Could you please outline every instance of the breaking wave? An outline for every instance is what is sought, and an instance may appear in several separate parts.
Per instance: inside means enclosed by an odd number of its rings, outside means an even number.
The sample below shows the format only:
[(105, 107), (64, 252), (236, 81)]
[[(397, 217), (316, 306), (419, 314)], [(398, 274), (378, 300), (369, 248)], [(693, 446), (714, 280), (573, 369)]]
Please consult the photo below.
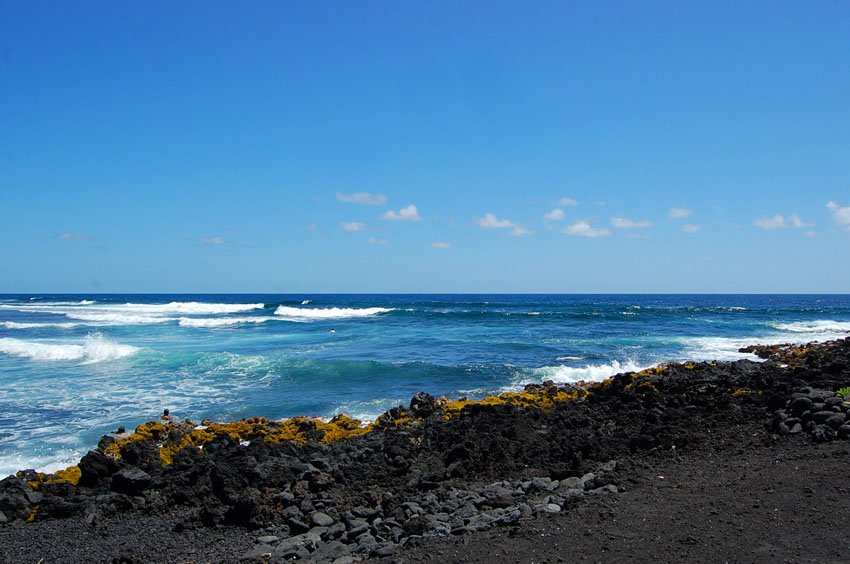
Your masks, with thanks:
[(81, 344), (54, 343), (22, 340), (13, 338), (0, 338), (0, 352), (9, 355), (23, 357), (39, 361), (58, 361), (81, 360), (86, 364), (118, 359), (135, 354), (140, 349), (134, 346), (121, 344), (96, 334), (86, 336)]
[(275, 310), (275, 315), (292, 318), (311, 319), (337, 319), (367, 317), (389, 312), (395, 310), (391, 308), (372, 307), (368, 308), (299, 308), (284, 306), (280, 306)]
[(69, 322), (45, 323), (37, 323), (15, 322), (4, 322), (3, 326), (8, 329), (37, 329), (49, 327), (64, 328), (71, 328), (83, 325), (80, 323)]
[(539, 383), (545, 380), (551, 380), (557, 383), (573, 383), (581, 381), (590, 382), (596, 382), (604, 380), (619, 373), (644, 370), (652, 365), (643, 365), (631, 360), (620, 362), (615, 360), (608, 364), (588, 365), (581, 367), (559, 366), (547, 366), (526, 370), (524, 376), (515, 386), (521, 386), (531, 383)]
[(214, 318), (190, 318), (184, 317), (180, 319), (178, 324), (184, 327), (207, 328), (212, 328), (232, 326), (247, 323), (253, 323), (257, 324), (266, 322), (271, 320), (275, 320), (276, 318), (268, 316), (262, 317), (236, 317)]
[(831, 320), (813, 320), (815, 321), (796, 322), (792, 323), (776, 324), (774, 327), (782, 331), (796, 333), (850, 333), (850, 322), (842, 322)]

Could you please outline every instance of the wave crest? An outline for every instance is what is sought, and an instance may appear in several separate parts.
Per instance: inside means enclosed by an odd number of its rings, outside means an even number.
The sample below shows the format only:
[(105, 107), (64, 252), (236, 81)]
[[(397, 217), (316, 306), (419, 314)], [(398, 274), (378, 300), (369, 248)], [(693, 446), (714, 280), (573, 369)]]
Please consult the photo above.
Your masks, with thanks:
[(546, 366), (529, 370), (529, 376), (516, 384), (520, 386), (530, 383), (538, 383), (542, 380), (551, 380), (557, 383), (575, 383), (580, 381), (591, 382), (596, 382), (604, 380), (614, 375), (625, 372), (635, 372), (645, 369), (651, 366), (641, 365), (634, 361), (628, 360), (622, 362), (615, 360), (610, 363), (597, 365), (587, 365), (582, 367), (558, 366)]
[(253, 323), (257, 324), (276, 319), (273, 317), (266, 316), (264, 317), (238, 317), (216, 318), (190, 318), (184, 317), (180, 319), (178, 324), (184, 327), (207, 328), (226, 327), (246, 323)]
[(816, 320), (781, 324), (776, 324), (775, 327), (782, 331), (797, 333), (835, 333), (850, 332), (850, 322), (843, 322), (832, 320)]
[(389, 312), (395, 310), (392, 308), (383, 308), (379, 307), (363, 308), (299, 308), (284, 306), (280, 306), (275, 310), (275, 315), (298, 319), (338, 319), (367, 317)]
[(85, 336), (82, 344), (50, 343), (23, 340), (12, 338), (0, 338), (0, 353), (42, 361), (56, 361), (83, 360), (85, 364), (118, 359), (135, 354), (140, 349), (134, 346), (121, 344), (97, 334)]

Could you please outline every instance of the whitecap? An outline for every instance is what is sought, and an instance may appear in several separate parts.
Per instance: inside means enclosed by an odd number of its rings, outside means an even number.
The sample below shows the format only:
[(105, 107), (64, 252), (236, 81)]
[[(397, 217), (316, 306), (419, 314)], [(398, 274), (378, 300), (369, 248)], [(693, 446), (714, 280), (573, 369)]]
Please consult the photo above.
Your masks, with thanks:
[(335, 319), (367, 317), (392, 311), (392, 308), (383, 308), (379, 307), (363, 308), (297, 308), (284, 306), (280, 306), (275, 310), (275, 315), (297, 319)]
[(184, 327), (207, 328), (225, 327), (230, 326), (247, 323), (253, 323), (258, 324), (273, 320), (277, 319), (269, 316), (261, 317), (246, 317), (207, 318), (192, 318), (184, 317), (179, 319), (179, 325)]
[(81, 344), (75, 344), (21, 340), (13, 338), (0, 338), (0, 353), (27, 358), (39, 361), (58, 361), (81, 360), (86, 364), (118, 359), (135, 354), (139, 349), (133, 346), (117, 343), (98, 334), (87, 335)]
[(19, 452), (7, 454), (0, 456), (0, 476), (5, 476), (13, 474), (22, 469), (34, 469), (40, 472), (48, 473), (52, 473), (69, 467), (78, 464), (85, 451), (67, 450), (61, 450), (49, 455), (44, 455), (24, 454)]
[(118, 325), (142, 325), (166, 323), (173, 320), (175, 318), (156, 316), (132, 314), (112, 313), (82, 313), (66, 312), (64, 314), (67, 318), (99, 324)]
[(573, 367), (560, 365), (556, 366), (547, 366), (524, 370), (522, 376), (510, 389), (516, 389), (530, 383), (539, 383), (546, 380), (551, 380), (557, 383), (575, 383), (580, 381), (591, 382), (599, 382), (619, 373), (644, 370), (652, 365), (642, 365), (632, 360), (620, 361), (614, 360), (608, 364), (587, 365), (580, 367)]
[(3, 327), (10, 329), (37, 329), (50, 327), (61, 328), (71, 328), (83, 325), (80, 323), (68, 322), (46, 323), (36, 323), (14, 322), (8, 321), (3, 323)]
[(778, 330), (794, 333), (850, 333), (850, 322), (843, 322), (832, 320), (816, 320), (810, 321), (778, 324), (774, 325)]

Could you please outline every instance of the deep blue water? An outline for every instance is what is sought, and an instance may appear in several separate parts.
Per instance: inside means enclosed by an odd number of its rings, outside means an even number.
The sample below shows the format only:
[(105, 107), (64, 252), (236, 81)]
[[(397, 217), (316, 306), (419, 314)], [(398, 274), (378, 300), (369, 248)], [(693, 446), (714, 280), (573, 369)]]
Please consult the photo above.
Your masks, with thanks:
[(673, 360), (735, 359), (745, 357), (736, 350), (750, 343), (822, 340), (846, 335), (850, 329), (850, 296), (721, 295), (89, 295), (0, 295), (0, 475), (28, 467), (52, 470), (72, 464), (106, 432), (158, 417), (166, 407), (178, 418), (226, 420), (255, 415), (279, 418), (297, 415), (330, 416), (341, 411), (368, 420), (422, 389), (435, 394), (475, 397), (549, 379), (561, 382), (602, 379), (613, 374)]

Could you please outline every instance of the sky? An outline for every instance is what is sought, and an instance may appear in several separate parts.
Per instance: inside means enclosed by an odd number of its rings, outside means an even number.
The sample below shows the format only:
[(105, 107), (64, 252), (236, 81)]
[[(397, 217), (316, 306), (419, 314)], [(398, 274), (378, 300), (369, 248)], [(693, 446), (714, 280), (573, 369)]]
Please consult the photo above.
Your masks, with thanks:
[(850, 293), (850, 2), (655, 1), (205, 2), (5, 2), (0, 5), (0, 292), (289, 292), (734, 293)]

